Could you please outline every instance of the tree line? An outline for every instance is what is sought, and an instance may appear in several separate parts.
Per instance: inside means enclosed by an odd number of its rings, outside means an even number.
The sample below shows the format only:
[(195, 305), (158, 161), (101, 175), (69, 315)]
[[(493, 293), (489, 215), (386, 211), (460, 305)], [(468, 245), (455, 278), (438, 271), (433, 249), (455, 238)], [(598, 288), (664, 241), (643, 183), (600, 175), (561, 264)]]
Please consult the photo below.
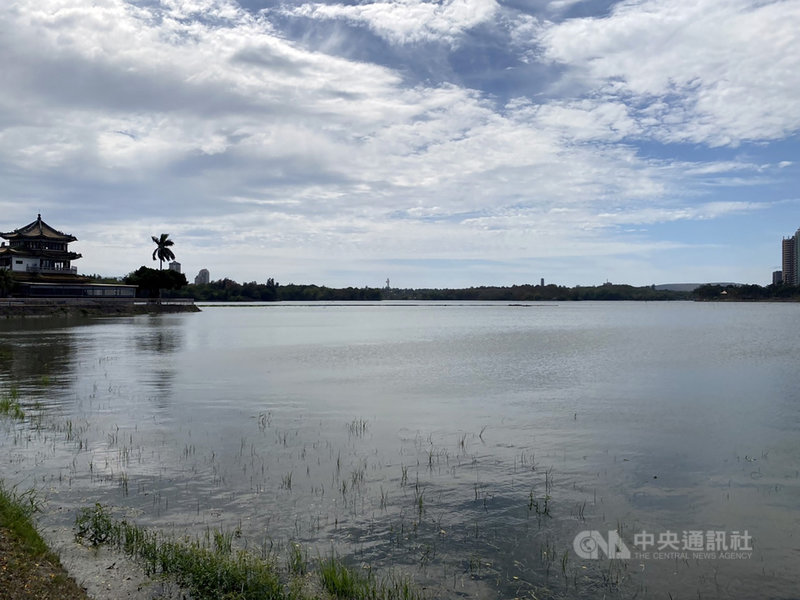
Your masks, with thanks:
[(800, 286), (796, 286), (784, 284), (772, 284), (765, 286), (760, 286), (755, 284), (727, 285), (706, 284), (695, 289), (693, 295), (694, 299), (705, 301), (791, 301), (800, 301)]
[(184, 287), (163, 292), (164, 297), (190, 297), (198, 301), (371, 301), (394, 300), (443, 301), (503, 301), (516, 302), (539, 301), (596, 300), (691, 300), (690, 293), (665, 290), (657, 290), (652, 286), (637, 287), (626, 285), (577, 286), (572, 288), (563, 286), (545, 285), (486, 286), (463, 288), (388, 289), (384, 288), (362, 287), (333, 288), (324, 286), (295, 284), (281, 285), (270, 278), (263, 285), (254, 281), (242, 283), (226, 278), (205, 284), (191, 284)]
[(254, 281), (241, 283), (225, 278), (202, 285), (191, 285), (165, 292), (164, 297), (190, 297), (199, 301), (380, 301), (384, 300), (439, 301), (498, 301), (521, 302), (572, 301), (658, 301), (679, 300), (724, 301), (800, 301), (800, 286), (778, 285), (759, 286), (755, 284), (735, 285), (702, 285), (692, 292), (657, 289), (653, 286), (634, 286), (623, 284), (566, 287), (552, 284), (543, 286), (530, 284), (507, 286), (483, 286), (464, 288), (429, 288), (409, 289), (365, 287), (334, 288), (310, 284), (296, 284), (280, 285), (271, 278), (263, 285)]
[(164, 292), (163, 297), (190, 297), (198, 301), (222, 301), (231, 302), (254, 301), (379, 301), (383, 299), (381, 289), (365, 287), (330, 288), (325, 286), (292, 284), (280, 285), (271, 278), (263, 285), (254, 281), (239, 283), (227, 277), (207, 284), (191, 284), (179, 289)]

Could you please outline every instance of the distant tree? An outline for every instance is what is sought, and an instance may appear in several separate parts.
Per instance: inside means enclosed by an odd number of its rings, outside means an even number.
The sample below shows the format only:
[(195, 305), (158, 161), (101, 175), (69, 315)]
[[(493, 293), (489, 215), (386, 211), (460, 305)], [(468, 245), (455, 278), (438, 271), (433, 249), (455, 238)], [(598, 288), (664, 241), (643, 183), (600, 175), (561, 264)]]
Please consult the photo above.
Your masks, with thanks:
[(162, 233), (159, 238), (152, 236), (151, 237), (153, 241), (157, 246), (153, 253), (152, 258), (155, 262), (158, 258), (159, 262), (159, 269), (162, 270), (164, 261), (170, 261), (175, 259), (175, 255), (170, 248), (174, 244), (173, 240), (168, 239), (169, 235), (168, 233)]
[(127, 275), (124, 279), (125, 284), (140, 286), (137, 292), (137, 296), (155, 298), (160, 297), (160, 290), (177, 290), (187, 285), (187, 281), (185, 275), (176, 271), (168, 270), (166, 271), (153, 269), (143, 266), (137, 270)]

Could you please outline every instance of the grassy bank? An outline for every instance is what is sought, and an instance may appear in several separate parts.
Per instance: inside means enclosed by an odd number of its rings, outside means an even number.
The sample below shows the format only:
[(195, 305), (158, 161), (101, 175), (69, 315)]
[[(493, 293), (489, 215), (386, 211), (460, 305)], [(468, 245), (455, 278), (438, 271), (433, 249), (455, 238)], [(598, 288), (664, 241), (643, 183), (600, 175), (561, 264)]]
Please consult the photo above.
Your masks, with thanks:
[(61, 565), (58, 558), (51, 552), (34, 527), (32, 517), (38, 508), (33, 493), (17, 494), (0, 484), (0, 597), (9, 600), (50, 599), (77, 600), (88, 600), (86, 594), (67, 574)]

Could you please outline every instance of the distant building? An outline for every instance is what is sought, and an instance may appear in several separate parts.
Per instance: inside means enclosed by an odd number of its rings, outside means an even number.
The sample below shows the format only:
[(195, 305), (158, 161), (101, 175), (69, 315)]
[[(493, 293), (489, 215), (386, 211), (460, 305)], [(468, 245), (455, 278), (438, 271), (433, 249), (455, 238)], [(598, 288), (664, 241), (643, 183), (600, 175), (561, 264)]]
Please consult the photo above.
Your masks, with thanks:
[(798, 249), (800, 249), (800, 229), (792, 236), (782, 239), (782, 280), (784, 284), (791, 285), (798, 285), (800, 278), (798, 271)]
[(56, 230), (43, 221), (39, 213), (36, 221), (10, 232), (0, 233), (1, 237), (9, 241), (7, 246), (4, 241), (0, 247), (0, 268), (17, 272), (66, 276), (77, 276), (77, 269), (71, 265), (71, 261), (81, 258), (81, 254), (69, 251), (68, 244), (78, 240), (75, 236)]
[(204, 268), (200, 270), (194, 280), (195, 285), (204, 285), (210, 283), (210, 275), (208, 270)]
[(772, 277), (772, 282), (775, 286), (776, 285), (783, 283), (783, 272), (780, 270), (778, 270), (773, 272)]
[(81, 254), (69, 250), (68, 245), (77, 240), (75, 236), (58, 231), (44, 222), (39, 214), (34, 222), (10, 232), (0, 233), (0, 236), (9, 242), (0, 244), (0, 269), (12, 271), (15, 284), (14, 296), (21, 297), (102, 299), (107, 298), (132, 300), (135, 296), (137, 286), (120, 284), (103, 284), (93, 283), (88, 277), (77, 275), (77, 269), (71, 265), (72, 261), (81, 258)]
[(178, 261), (173, 261), (169, 263), (169, 269), (178, 273), (181, 273), (181, 265)]

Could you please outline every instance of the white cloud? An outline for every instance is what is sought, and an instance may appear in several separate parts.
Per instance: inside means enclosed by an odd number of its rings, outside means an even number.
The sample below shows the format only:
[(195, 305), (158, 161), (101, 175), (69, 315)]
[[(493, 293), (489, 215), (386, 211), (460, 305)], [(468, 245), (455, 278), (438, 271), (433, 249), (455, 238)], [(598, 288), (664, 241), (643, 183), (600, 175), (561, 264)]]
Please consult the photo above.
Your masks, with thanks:
[[(656, 134), (663, 139), (703, 134), (703, 128), (684, 129), (699, 117), (695, 107), (706, 82), (670, 83), (627, 62), (633, 41), (623, 42), (603, 60), (596, 58), (617, 43), (605, 28), (615, 19), (651, 4), (625, 4), (606, 21), (585, 20), (546, 26), (547, 57), (579, 69), (590, 91), (582, 96), (552, 99), (521, 97), (502, 103), (489, 94), (452, 83), (407, 84), (399, 72), (380, 65), (312, 51), (276, 31), (269, 11), (254, 16), (228, 0), (173, 0), (136, 5), (119, 0), (22, 0), (1, 6), (0, 169), (4, 183), (0, 204), (16, 201), (5, 215), (7, 229), (29, 222), (39, 211), (54, 225), (79, 236), (85, 270), (120, 274), (147, 262), (150, 235), (167, 230), (176, 241), (179, 260), (195, 271), (206, 265), (217, 275), (249, 280), (283, 264), (429, 258), (487, 260), (584, 255), (603, 256), (674, 247), (674, 243), (626, 237), (620, 227), (712, 218), (752, 209), (738, 202), (717, 203), (705, 197), (708, 187), (779, 172), (779, 168), (746, 160), (645, 159), (630, 141)], [(408, 2), (301, 7), (312, 18), (345, 18), (364, 23), (396, 43), (437, 39), (455, 43), (468, 29), (497, 17), (496, 2)], [(718, 136), (733, 136), (721, 115), (711, 115), (706, 125)], [(531, 18), (512, 35), (539, 35), (544, 24)], [(569, 27), (584, 28), (587, 46), (569, 43)], [(693, 92), (693, 100), (677, 100), (659, 87)], [(631, 71), (630, 79), (612, 86), (624, 68)], [(657, 59), (646, 53), (642, 59), (652, 70)]]
[(633, 0), (619, 3), (608, 17), (574, 19), (550, 25), (539, 36), (545, 59), (571, 67), (570, 77), (596, 92), (639, 108), (639, 120), (649, 135), (663, 141), (701, 143), (713, 146), (737, 145), (743, 141), (780, 139), (800, 129), (800, 105), (796, 100), (800, 91), (800, 56), (796, 51), (800, 21), (800, 2), (793, 0), (754, 2), (743, 0), (704, 0), (688, 3), (683, 0)]
[(387, 2), (371, 2), (355, 5), (314, 3), (301, 5), (287, 10), (290, 14), (317, 19), (342, 19), (358, 24), (365, 24), (375, 33), (393, 43), (404, 44), (423, 42), (442, 42), (453, 44), (466, 31), (491, 19), (500, 8), (495, 0), (445, 0), (437, 2), (422, 0), (395, 0)]
[(767, 209), (766, 205), (761, 203), (747, 202), (731, 202), (717, 201), (691, 206), (672, 208), (664, 207), (635, 209), (631, 211), (619, 211), (611, 213), (600, 213), (596, 217), (606, 224), (650, 224), (690, 220), (707, 220), (738, 213), (747, 213)]

